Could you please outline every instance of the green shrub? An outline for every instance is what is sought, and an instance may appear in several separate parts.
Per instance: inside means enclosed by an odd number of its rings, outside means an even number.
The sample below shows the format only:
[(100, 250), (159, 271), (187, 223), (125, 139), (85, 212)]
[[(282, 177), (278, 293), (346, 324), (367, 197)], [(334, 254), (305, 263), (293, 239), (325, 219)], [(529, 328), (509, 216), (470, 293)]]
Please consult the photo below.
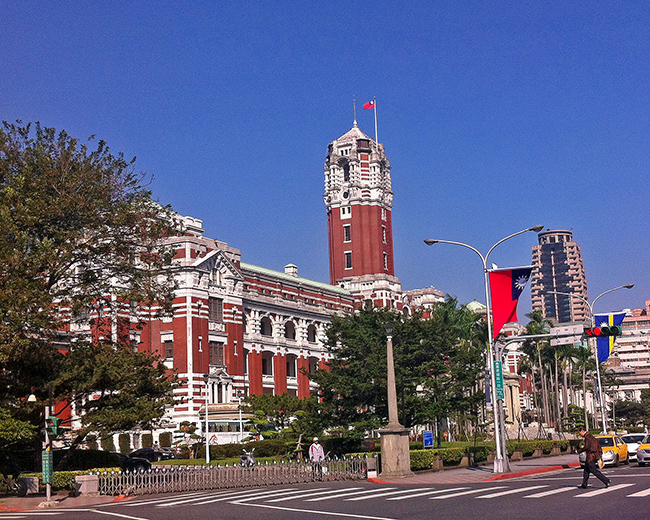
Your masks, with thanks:
[(127, 454), (131, 451), (131, 448), (130, 435), (126, 433), (122, 433), (118, 435), (119, 449), (120, 453)]
[(97, 450), (98, 449), (97, 436), (92, 434), (87, 436), (85, 442), (89, 449), (93, 450)]
[[(58, 471), (53, 473), (52, 482), (52, 489), (57, 490), (73, 491), (76, 489), (76, 485), (75, 477), (79, 475), (85, 475), (89, 474), (89, 471)], [(31, 473), (21, 475), (27, 477), (33, 476), (39, 478), (39, 486), (44, 486), (43, 481), (43, 474), (42, 473)]]
[(113, 452), (115, 451), (115, 447), (112, 434), (108, 436), (101, 439), (101, 445), (102, 449), (106, 451)]
[(160, 434), (159, 439), (160, 446), (169, 448), (172, 444), (172, 433), (170, 432), (164, 432)]
[(153, 445), (153, 435), (149, 433), (147, 433), (142, 435), (142, 447), (145, 448), (151, 448)]

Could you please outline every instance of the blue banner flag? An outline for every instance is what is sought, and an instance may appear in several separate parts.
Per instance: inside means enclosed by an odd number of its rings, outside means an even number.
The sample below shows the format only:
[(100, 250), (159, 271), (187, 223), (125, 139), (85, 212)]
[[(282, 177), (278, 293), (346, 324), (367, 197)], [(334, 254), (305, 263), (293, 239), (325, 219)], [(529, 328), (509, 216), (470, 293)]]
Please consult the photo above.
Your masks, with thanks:
[[(602, 363), (606, 361), (613, 351), (615, 336), (609, 336), (605, 337), (597, 337), (597, 343), (598, 363)], [(622, 323), (625, 317), (625, 313), (620, 313), (616, 314), (596, 315), (594, 317), (594, 322), (596, 327), (607, 326), (621, 326)]]

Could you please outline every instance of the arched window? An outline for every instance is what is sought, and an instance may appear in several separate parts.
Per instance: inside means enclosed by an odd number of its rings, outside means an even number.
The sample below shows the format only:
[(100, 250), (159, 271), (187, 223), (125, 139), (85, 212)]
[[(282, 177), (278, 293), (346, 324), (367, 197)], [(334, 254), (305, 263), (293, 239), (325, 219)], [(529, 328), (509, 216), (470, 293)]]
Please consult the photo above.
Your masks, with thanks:
[(273, 354), (270, 352), (262, 352), (262, 374), (269, 376), (273, 375)]
[(261, 322), (260, 333), (265, 336), (272, 336), (273, 334), (273, 328), (272, 323), (270, 318), (266, 317), (265, 317), (260, 320), (262, 321)]
[(296, 377), (297, 375), (297, 368), (296, 370), (297, 362), (297, 356), (292, 354), (288, 354), (286, 357), (286, 361), (287, 377)]
[(284, 335), (286, 339), (295, 340), (296, 338), (296, 329), (294, 323), (291, 321), (287, 321), (285, 324), (285, 333)]
[(308, 328), (307, 333), (307, 338), (309, 342), (315, 343), (317, 340), (317, 330), (315, 325), (311, 324)]

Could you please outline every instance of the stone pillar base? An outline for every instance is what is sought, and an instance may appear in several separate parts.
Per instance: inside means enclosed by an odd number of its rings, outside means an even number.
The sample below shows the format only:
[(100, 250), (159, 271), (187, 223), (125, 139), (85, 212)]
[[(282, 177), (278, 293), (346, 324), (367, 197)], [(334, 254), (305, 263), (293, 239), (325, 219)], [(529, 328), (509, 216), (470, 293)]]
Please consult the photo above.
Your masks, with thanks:
[(410, 468), (409, 436), (410, 430), (400, 426), (398, 427), (388, 427), (378, 431), (381, 437), (381, 462), (382, 470), (379, 477), (385, 479), (405, 478), (413, 475)]

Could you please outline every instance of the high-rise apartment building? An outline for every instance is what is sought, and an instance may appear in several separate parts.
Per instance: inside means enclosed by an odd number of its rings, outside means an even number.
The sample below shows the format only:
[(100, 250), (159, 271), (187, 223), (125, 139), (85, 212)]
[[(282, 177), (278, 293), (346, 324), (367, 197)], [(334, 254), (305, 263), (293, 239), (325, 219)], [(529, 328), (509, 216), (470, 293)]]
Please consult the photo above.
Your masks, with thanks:
[(588, 305), (579, 299), (565, 294), (555, 294), (548, 291), (554, 291), (571, 294), (582, 298), (588, 302), (587, 282), (580, 248), (573, 239), (572, 232), (567, 230), (547, 230), (538, 234), (538, 244), (532, 248), (532, 258), (533, 270), (531, 278), (531, 297), (533, 310), (541, 310), (545, 318), (561, 323), (586, 321), (590, 319), (590, 313)]

